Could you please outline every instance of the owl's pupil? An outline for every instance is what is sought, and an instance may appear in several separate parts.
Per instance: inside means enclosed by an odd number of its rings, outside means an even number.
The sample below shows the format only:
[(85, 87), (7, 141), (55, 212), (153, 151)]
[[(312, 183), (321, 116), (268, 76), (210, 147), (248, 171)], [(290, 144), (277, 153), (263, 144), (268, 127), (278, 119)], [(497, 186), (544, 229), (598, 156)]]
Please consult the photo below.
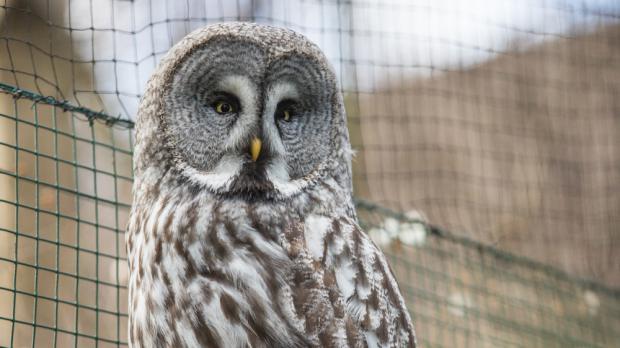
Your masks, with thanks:
[(233, 112), (233, 107), (230, 103), (221, 101), (215, 104), (215, 111), (220, 114), (225, 114)]

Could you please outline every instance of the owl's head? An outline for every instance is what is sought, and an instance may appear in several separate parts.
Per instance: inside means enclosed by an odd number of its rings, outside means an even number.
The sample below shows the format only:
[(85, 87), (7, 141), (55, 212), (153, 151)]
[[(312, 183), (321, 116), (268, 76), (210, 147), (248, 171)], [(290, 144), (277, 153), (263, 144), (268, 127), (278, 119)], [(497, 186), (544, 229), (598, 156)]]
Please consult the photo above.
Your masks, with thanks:
[(246, 197), (287, 197), (297, 194), (328, 175), (350, 186), (350, 149), (343, 104), (332, 69), (319, 48), (301, 35), (286, 29), (247, 23), (227, 23), (210, 26), (191, 33), (171, 49), (150, 80), (140, 108), (137, 124), (136, 175), (150, 167), (172, 169), (189, 182), (218, 194)]

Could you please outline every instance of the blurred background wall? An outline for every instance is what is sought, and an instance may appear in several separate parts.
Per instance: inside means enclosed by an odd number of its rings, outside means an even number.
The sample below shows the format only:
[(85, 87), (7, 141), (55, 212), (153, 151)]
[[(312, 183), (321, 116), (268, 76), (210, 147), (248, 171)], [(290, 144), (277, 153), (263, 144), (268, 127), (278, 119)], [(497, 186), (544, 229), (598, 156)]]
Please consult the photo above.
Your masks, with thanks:
[(617, 256), (620, 236), (620, 25), (600, 25), (584, 31), (530, 45), (515, 42), (510, 51), (465, 69), (443, 71), (421, 79), (400, 79), (372, 92), (349, 95), (351, 102), (358, 105), (351, 117), (359, 117), (361, 158), (364, 164), (357, 167), (357, 192), (362, 196), (399, 210), (418, 209), (426, 213), (432, 223), (510, 251), (556, 266), (579, 276), (598, 280), (617, 287), (620, 283), (620, 260)]

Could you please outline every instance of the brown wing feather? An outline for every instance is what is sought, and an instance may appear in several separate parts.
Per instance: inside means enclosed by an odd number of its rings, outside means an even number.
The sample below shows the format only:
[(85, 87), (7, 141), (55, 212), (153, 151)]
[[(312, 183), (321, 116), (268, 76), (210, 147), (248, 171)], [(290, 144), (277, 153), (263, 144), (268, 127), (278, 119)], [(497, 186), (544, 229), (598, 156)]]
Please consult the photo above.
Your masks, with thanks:
[(368, 346), (405, 347), (415, 347), (415, 337), (410, 317), (393, 275), (382, 253), (351, 218), (334, 218), (323, 232), (321, 225), (309, 223), (292, 226), (285, 236), (285, 245), (295, 266), (291, 282), (296, 313), (304, 322), (306, 333), (322, 346), (331, 347), (364, 347)]

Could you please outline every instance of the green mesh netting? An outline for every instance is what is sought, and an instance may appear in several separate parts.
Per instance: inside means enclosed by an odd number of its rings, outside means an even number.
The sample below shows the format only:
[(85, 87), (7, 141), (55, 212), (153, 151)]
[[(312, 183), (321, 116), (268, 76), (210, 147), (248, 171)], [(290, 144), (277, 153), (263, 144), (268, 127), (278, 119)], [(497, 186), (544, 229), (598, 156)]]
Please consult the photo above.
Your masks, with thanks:
[(420, 210), (434, 223), (443, 228), (559, 268), (580, 277), (597, 279), (610, 286), (620, 287), (620, 261), (615, 252), (620, 243), (620, 173), (620, 106), (617, 102), (620, 80), (620, 3), (615, 0), (137, 0), (0, 0), (0, 82), (11, 85), (119, 118), (131, 119), (135, 114), (143, 88), (154, 67), (173, 44), (194, 29), (221, 21), (242, 20), (289, 27), (307, 36), (319, 45), (333, 65), (343, 91), (349, 118), (351, 141), (358, 154), (353, 162), (355, 191), (358, 196), (398, 211)]
[(131, 202), (132, 120), (145, 84), (154, 67), (173, 44), (193, 29), (221, 21), (242, 20), (288, 27), (305, 34), (325, 51), (341, 84), (354, 148), (354, 183), (362, 225), (386, 251), (408, 301), (423, 346), (466, 347), (620, 347), (620, 257), (620, 116), (620, 3), (616, 0), (15, 0), (0, 0), (0, 347), (79, 347), (124, 345), (126, 341), (126, 264), (123, 232)]
[(72, 113), (62, 109), (82, 111), (70, 105), (50, 106), (47, 99), (33, 105), (33, 99), (12, 99), (11, 95), (1, 94), (0, 135), (0, 292), (0, 345), (8, 347), (36, 346), (81, 347), (120, 343), (126, 341), (126, 322), (127, 300), (126, 283), (127, 267), (125, 259), (124, 228), (131, 201), (131, 133), (127, 128), (119, 129), (103, 124), (79, 120), (79, 114), (87, 121), (89, 116), (100, 117), (100, 113)]
[[(3, 159), (0, 170), (0, 347), (61, 347), (118, 346), (126, 344), (127, 306), (127, 268), (124, 241), (124, 228), (130, 208), (132, 175), (131, 171), (132, 123), (6, 85), (0, 83), (0, 155)], [(594, 283), (577, 280), (559, 271), (430, 226), (418, 219), (412, 219), (365, 201), (358, 201), (358, 210), (362, 226), (379, 240), (389, 258), (414, 319), (420, 342), (424, 347), (612, 347), (620, 341), (620, 292)], [(394, 233), (397, 238), (381, 239), (380, 233)]]

